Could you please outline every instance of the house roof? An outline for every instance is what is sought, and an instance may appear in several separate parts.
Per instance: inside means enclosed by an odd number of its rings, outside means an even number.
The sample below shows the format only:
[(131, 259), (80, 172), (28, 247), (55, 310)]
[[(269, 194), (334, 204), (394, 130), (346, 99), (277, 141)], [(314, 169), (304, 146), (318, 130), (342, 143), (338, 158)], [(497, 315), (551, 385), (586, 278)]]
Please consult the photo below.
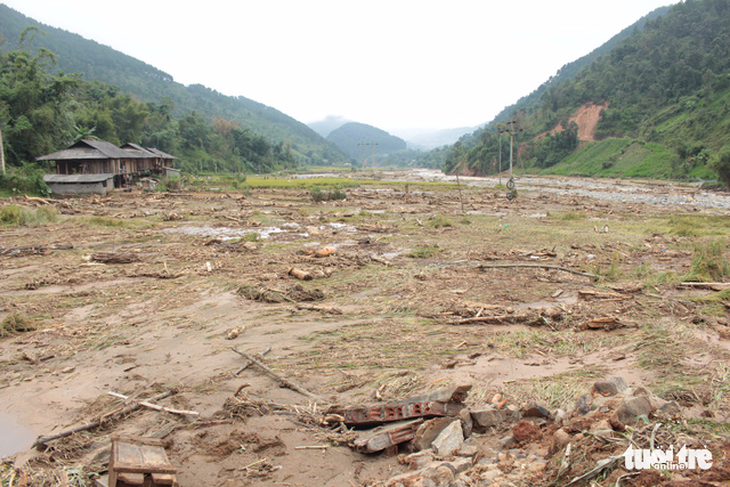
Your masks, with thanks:
[(75, 174), (71, 175), (53, 174), (46, 174), (43, 176), (45, 183), (66, 183), (70, 184), (75, 183), (96, 183), (111, 179), (115, 176), (113, 173), (99, 173), (95, 174)]
[(128, 142), (121, 146), (121, 149), (129, 153), (134, 154), (138, 157), (145, 158), (152, 158), (156, 159), (160, 157), (159, 155), (154, 152), (131, 142)]
[(176, 159), (178, 158), (174, 156), (164, 152), (156, 148), (148, 148), (147, 150), (151, 151), (159, 157), (163, 158), (164, 159)]
[(106, 141), (82, 139), (77, 142), (70, 147), (44, 156), (37, 157), (36, 160), (42, 161), (49, 160), (53, 161), (66, 160), (85, 160), (112, 159), (121, 159), (138, 158), (143, 156), (135, 155)]

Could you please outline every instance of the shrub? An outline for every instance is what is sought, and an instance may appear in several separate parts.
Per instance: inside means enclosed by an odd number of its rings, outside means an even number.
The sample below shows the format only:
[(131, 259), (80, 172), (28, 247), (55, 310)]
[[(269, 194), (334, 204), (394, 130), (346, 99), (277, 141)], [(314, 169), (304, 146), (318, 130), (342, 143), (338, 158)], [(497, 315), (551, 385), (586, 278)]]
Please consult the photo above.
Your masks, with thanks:
[(719, 179), (726, 187), (730, 188), (730, 146), (726, 146), (710, 161), (709, 167), (717, 173)]
[(713, 242), (697, 244), (694, 248), (693, 256), (689, 273), (681, 278), (685, 281), (702, 282), (722, 281), (726, 277), (730, 276), (730, 262), (725, 258), (724, 253), (727, 249), (727, 244), (722, 241), (715, 241)]
[(331, 191), (322, 191), (318, 186), (314, 186), (310, 192), (311, 197), (314, 202), (319, 202), (335, 200), (344, 200), (347, 196), (345, 192), (337, 188)]
[(19, 168), (11, 168), (6, 175), (0, 175), (0, 190), (5, 193), (14, 194), (29, 194), (43, 196), (47, 196), (51, 195), (51, 191), (43, 179), (44, 169), (32, 164), (26, 164)]

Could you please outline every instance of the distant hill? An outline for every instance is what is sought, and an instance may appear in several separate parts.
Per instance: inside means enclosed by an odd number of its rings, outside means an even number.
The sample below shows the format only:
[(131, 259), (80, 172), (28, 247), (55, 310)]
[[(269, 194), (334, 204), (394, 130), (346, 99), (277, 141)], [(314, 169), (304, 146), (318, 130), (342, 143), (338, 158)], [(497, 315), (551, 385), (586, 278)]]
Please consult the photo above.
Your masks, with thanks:
[(27, 26), (35, 26), (44, 33), (35, 37), (30, 45), (32, 49), (45, 48), (56, 54), (57, 70), (67, 73), (82, 73), (86, 80), (98, 80), (118, 87), (144, 101), (160, 102), (167, 99), (174, 103), (173, 114), (180, 117), (194, 111), (210, 118), (214, 116), (235, 120), (242, 126), (272, 141), (290, 144), (293, 153), (303, 163), (344, 163), (347, 158), (340, 150), (304, 124), (275, 109), (244, 97), (229, 97), (198, 84), (186, 86), (174, 81), (170, 75), (152, 66), (113, 49), (64, 30), (42, 24), (0, 3), (0, 33), (4, 39), (3, 52), (18, 49), (18, 40), (21, 33)]
[[(405, 150), (407, 146), (406, 142), (402, 139), (392, 135), (387, 132), (369, 125), (355, 122), (349, 122), (334, 130), (327, 136), (327, 140), (333, 143), (343, 152), (356, 161), (361, 161), (363, 153), (363, 146), (358, 144), (369, 143), (377, 144), (375, 148), (376, 160), (385, 155)], [(372, 147), (368, 146), (365, 149), (365, 158), (370, 159)]]

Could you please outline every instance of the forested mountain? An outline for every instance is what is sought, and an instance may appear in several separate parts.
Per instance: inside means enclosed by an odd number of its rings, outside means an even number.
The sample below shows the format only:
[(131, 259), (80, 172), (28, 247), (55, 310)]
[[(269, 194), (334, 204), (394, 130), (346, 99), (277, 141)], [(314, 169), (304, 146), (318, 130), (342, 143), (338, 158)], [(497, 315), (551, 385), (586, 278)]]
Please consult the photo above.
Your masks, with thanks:
[[(349, 122), (332, 131), (327, 137), (327, 140), (333, 143), (352, 159), (356, 161), (361, 161), (363, 153), (363, 144), (375, 144), (375, 154), (376, 160), (390, 154), (400, 151), (404, 151), (406, 147), (405, 141), (382, 130), (366, 124), (353, 122)], [(371, 157), (372, 147), (368, 145), (365, 152), (365, 156), (369, 161)]]
[[(495, 124), (514, 116), (521, 131), (516, 136), (520, 145), (520, 161), (528, 170), (592, 175), (596, 174), (672, 178), (712, 177), (712, 160), (721, 161), (726, 152), (730, 153), (730, 0), (687, 0), (660, 12), (664, 14), (645, 21), (643, 28), (632, 29), (631, 33), (567, 79), (541, 87), (539, 99), (504, 114), (488, 128), (460, 141), (450, 151), (445, 167), (448, 171), (458, 164), (467, 166), (477, 173), (495, 173), (499, 153), (499, 140)], [(591, 106), (603, 106), (595, 130), (589, 138), (580, 138), (577, 114)], [(503, 143), (503, 158), (507, 156)]]
[(167, 113), (178, 120), (194, 114), (205, 124), (210, 124), (214, 118), (228, 121), (242, 130), (263, 138), (273, 146), (284, 144), (297, 162), (306, 164), (339, 163), (345, 162), (346, 156), (307, 126), (273, 108), (243, 97), (229, 97), (201, 85), (185, 86), (174, 81), (170, 75), (129, 56), (75, 34), (39, 23), (0, 3), (0, 32), (3, 38), (2, 51), (6, 53), (20, 49), (19, 37), (28, 26), (37, 27), (41, 33), (26, 36), (23, 48), (33, 56), (44, 50), (52, 52), (55, 58), (55, 64), (48, 62), (47, 67), (51, 75), (81, 73), (85, 81), (98, 80), (106, 84), (119, 87), (122, 95), (131, 94), (142, 101), (164, 106)]

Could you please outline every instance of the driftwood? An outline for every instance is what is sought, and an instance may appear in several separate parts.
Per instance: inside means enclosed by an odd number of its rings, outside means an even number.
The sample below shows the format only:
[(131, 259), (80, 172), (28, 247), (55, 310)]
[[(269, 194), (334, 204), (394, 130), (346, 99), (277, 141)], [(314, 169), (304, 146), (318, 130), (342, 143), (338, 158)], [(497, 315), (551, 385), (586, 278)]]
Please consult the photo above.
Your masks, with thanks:
[(572, 269), (556, 265), (538, 264), (516, 263), (512, 263), (510, 264), (481, 264), (477, 267), (480, 269), (503, 268), (539, 268), (562, 271), (598, 280), (601, 276)]
[(54, 250), (68, 250), (73, 249), (73, 244), (69, 243), (53, 243), (46, 245), (27, 245), (8, 248), (4, 249), (0, 248), (0, 255), (14, 255), (37, 254), (47, 254)]
[(340, 309), (332, 306), (326, 305), (322, 305), (302, 303), (298, 303), (296, 306), (297, 309), (302, 310), (316, 311), (319, 312), (336, 315), (341, 315), (344, 313)]
[[(237, 376), (242, 372), (248, 368), (252, 363), (251, 361), (247, 361), (247, 363), (245, 364), (236, 371), (235, 374)], [(264, 356), (271, 351), (271, 347), (267, 347), (267, 348), (260, 352), (259, 351), (259, 355)], [(235, 348), (234, 351), (236, 351)]]
[(474, 324), (478, 323), (483, 324), (498, 324), (517, 323), (530, 321), (536, 319), (538, 315), (532, 314), (505, 314), (507, 315), (487, 316), (480, 316), (462, 319), (451, 322), (448, 324), (455, 325)]
[(698, 289), (708, 289), (714, 291), (719, 291), (730, 288), (730, 283), (704, 282), (683, 282), (677, 285), (678, 287)]
[(311, 280), (313, 279), (313, 275), (309, 272), (296, 268), (290, 268), (288, 272), (288, 274), (298, 279), (306, 281)]
[(262, 362), (250, 355), (240, 351), (235, 348), (232, 348), (233, 351), (248, 360), (252, 364), (259, 368), (265, 374), (277, 382), (280, 386), (285, 387), (318, 401), (324, 401), (321, 397), (314, 394), (309, 391), (302, 386), (286, 379), (278, 375), (270, 368)]
[(140, 257), (136, 254), (126, 253), (104, 252), (96, 253), (91, 255), (91, 260), (97, 262), (108, 264), (126, 264), (140, 261)]
[[(66, 437), (78, 432), (94, 429), (102, 425), (105, 420), (112, 417), (120, 417), (130, 413), (143, 406), (139, 403), (134, 403), (125, 407), (118, 409), (111, 413), (103, 415), (100, 419), (92, 422), (77, 426), (53, 435), (39, 436), (30, 448), (36, 448), (40, 446), (45, 446), (48, 442)], [(149, 401), (157, 401), (167, 397), (173, 394), (173, 390), (168, 390), (149, 399)]]
[[(185, 415), (199, 416), (201, 414), (195, 411), (179, 410), (162, 406), (145, 401), (140, 401), (139, 405), (152, 409), (163, 412), (167, 412), (172, 414)], [(129, 396), (109, 391), (111, 392), (106, 393), (111, 396), (126, 400), (129, 399)]]

